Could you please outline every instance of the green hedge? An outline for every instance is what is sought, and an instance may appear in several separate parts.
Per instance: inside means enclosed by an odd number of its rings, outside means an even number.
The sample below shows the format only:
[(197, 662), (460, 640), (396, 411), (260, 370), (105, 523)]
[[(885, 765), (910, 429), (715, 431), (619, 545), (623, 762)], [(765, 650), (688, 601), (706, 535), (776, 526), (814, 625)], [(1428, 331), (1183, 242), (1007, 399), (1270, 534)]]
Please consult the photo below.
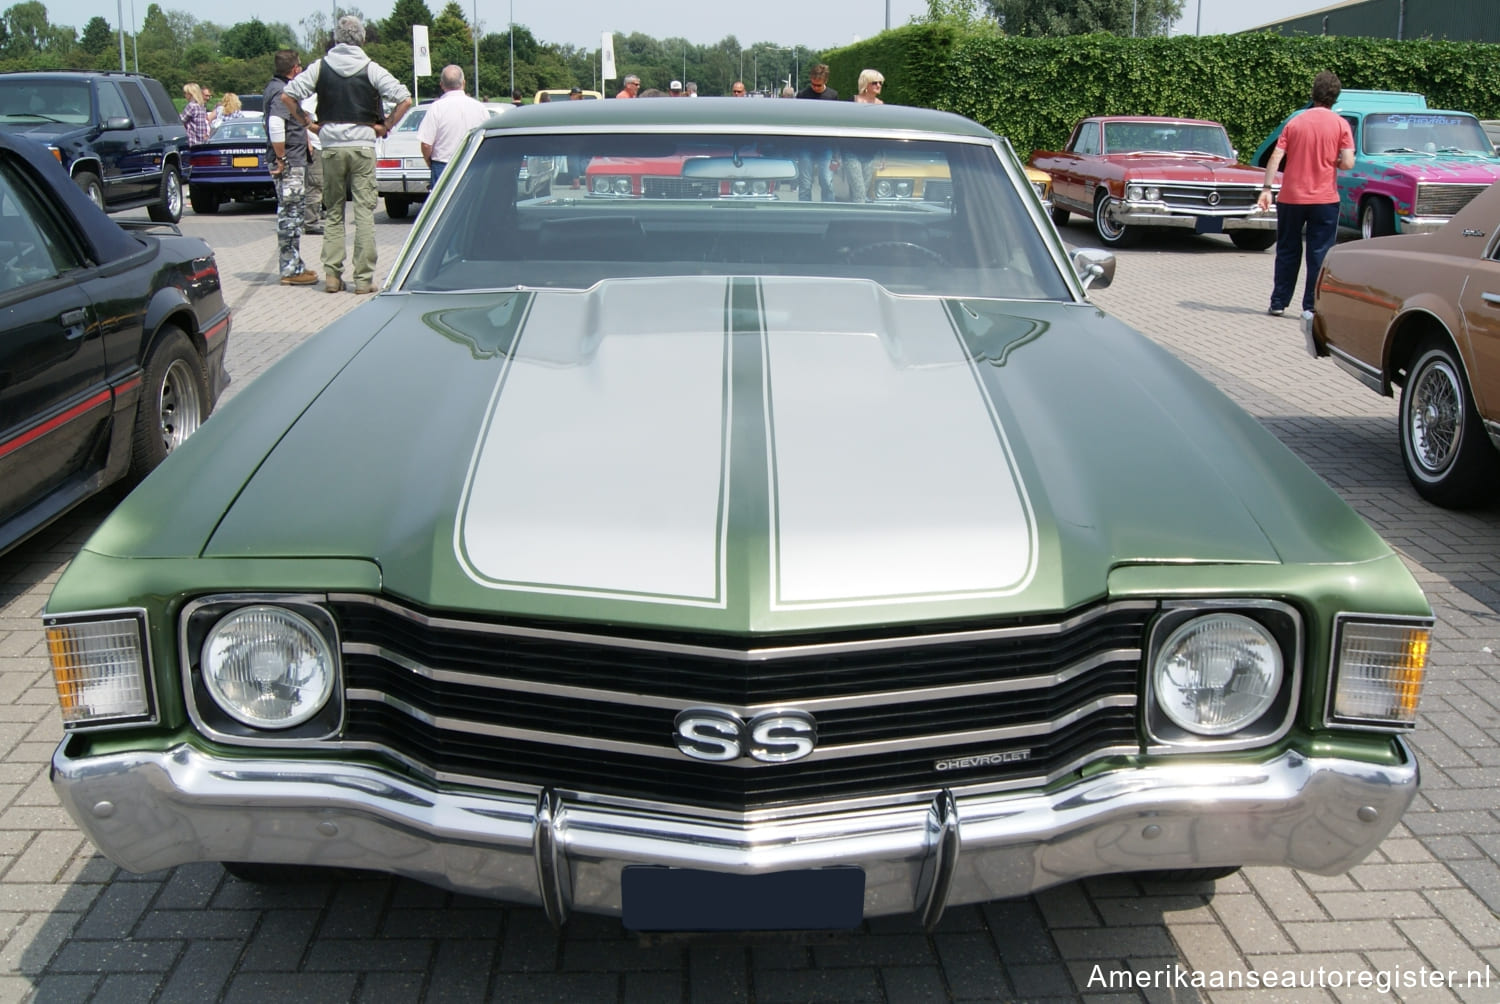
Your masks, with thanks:
[(1078, 119), (1094, 114), (1148, 114), (1212, 119), (1222, 123), (1245, 160), (1285, 116), (1306, 103), (1314, 74), (1327, 68), (1338, 74), (1345, 88), (1401, 90), (1423, 93), (1432, 107), (1473, 112), (1481, 118), (1500, 118), (1500, 44), (1335, 37), (1287, 37), (1269, 34), (1128, 38), (1105, 34), (1056, 38), (1004, 37), (992, 31), (941, 22), (896, 29), (826, 54), (833, 87), (852, 97), (860, 70), (877, 67), (887, 77), (883, 95), (887, 102), (931, 107), (963, 114), (1008, 137), (1023, 160), (1035, 149), (1061, 149)]

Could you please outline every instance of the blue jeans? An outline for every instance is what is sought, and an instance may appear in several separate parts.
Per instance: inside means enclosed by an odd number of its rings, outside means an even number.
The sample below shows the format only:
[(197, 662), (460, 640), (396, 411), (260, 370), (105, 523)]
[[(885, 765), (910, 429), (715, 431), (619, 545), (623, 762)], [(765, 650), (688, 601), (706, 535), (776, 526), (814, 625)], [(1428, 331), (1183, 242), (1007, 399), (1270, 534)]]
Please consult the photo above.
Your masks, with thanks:
[(821, 201), (834, 201), (833, 178), (831, 167), (833, 152), (831, 148), (805, 151), (800, 155), (798, 178), (798, 201), (811, 201), (815, 161)]
[(1278, 221), (1273, 290), (1270, 305), (1273, 309), (1289, 307), (1295, 290), (1304, 243), (1307, 272), (1302, 301), (1302, 311), (1313, 310), (1316, 283), (1323, 260), (1336, 241), (1339, 204), (1292, 204), (1277, 202)]
[(430, 161), (430, 189), (435, 189), (442, 174), (446, 166), (446, 162)]

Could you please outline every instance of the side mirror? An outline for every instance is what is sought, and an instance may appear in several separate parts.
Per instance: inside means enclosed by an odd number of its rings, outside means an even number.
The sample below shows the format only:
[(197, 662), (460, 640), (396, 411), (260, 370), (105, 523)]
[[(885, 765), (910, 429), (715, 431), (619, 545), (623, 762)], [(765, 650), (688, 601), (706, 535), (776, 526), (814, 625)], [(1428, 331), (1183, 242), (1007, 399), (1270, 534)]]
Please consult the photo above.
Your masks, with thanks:
[(103, 129), (107, 131), (127, 131), (133, 129), (134, 125), (132, 119), (127, 116), (116, 116), (105, 119), (103, 123)]
[(1103, 288), (1112, 284), (1116, 266), (1116, 258), (1111, 252), (1090, 248), (1082, 248), (1074, 251), (1071, 256), (1073, 266), (1085, 290), (1094, 285)]

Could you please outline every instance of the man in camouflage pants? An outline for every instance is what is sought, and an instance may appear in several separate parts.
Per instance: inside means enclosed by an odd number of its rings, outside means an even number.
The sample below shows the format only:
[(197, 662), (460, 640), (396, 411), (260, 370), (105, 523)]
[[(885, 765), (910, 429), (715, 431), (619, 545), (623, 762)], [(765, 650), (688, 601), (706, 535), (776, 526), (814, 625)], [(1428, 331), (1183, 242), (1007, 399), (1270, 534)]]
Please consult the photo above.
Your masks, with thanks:
[(284, 49), (274, 54), (274, 75), (264, 91), (265, 121), (274, 156), (271, 173), (276, 182), (278, 204), (277, 213), (277, 236), (280, 283), (284, 285), (315, 285), (318, 281), (318, 273), (307, 267), (300, 254), (300, 239), (302, 234), (308, 145), (306, 126), (290, 114), (280, 97), (287, 83), (301, 71), (300, 59), (294, 50)]

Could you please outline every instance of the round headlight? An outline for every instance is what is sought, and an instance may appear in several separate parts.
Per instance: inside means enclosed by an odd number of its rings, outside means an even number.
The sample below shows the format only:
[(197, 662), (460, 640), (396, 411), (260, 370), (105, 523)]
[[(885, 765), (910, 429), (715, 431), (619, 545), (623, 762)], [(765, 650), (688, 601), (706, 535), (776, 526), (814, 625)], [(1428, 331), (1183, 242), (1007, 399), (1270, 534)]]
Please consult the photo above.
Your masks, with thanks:
[(1144, 193), (1142, 187), (1138, 185), (1129, 185), (1126, 190), (1126, 199), (1132, 201), (1140, 201), (1143, 197)]
[(889, 198), (893, 193), (893, 184), (888, 180), (883, 179), (878, 181), (875, 186), (875, 195), (879, 198)]
[(910, 197), (913, 190), (913, 183), (909, 180), (901, 180), (896, 183), (896, 193), (898, 197)]
[(631, 180), (627, 177), (618, 177), (613, 180), (613, 188), (616, 195), (631, 195)]
[(1160, 201), (1161, 195), (1160, 189), (1157, 187), (1148, 186), (1145, 190), (1145, 196), (1148, 201)]
[(752, 189), (752, 193), (756, 195), (765, 195), (769, 193), (770, 189), (769, 182), (758, 180), (753, 182)]
[(732, 183), (732, 194), (740, 196), (746, 195), (749, 191), (749, 183), (744, 180), (737, 180)]
[(332, 694), (335, 672), (332, 652), (322, 633), (302, 615), (280, 606), (258, 605), (234, 610), (215, 624), (204, 639), (201, 658), (202, 675), (210, 694), (223, 711), (239, 722), (256, 728), (283, 729), (306, 722), (322, 709)]
[(608, 194), (610, 186), (610, 179), (600, 176), (592, 179), (592, 189), (597, 194)]
[(1031, 182), (1031, 186), (1039, 199), (1045, 200), (1047, 196), (1046, 188), (1044, 184), (1040, 182)]
[(1219, 613), (1193, 619), (1174, 630), (1159, 650), (1152, 670), (1156, 701), (1169, 720), (1188, 731), (1205, 736), (1225, 736), (1253, 723), (1267, 711), (1276, 699), (1283, 675), (1281, 648), (1268, 630), (1250, 618), (1239, 614)]

